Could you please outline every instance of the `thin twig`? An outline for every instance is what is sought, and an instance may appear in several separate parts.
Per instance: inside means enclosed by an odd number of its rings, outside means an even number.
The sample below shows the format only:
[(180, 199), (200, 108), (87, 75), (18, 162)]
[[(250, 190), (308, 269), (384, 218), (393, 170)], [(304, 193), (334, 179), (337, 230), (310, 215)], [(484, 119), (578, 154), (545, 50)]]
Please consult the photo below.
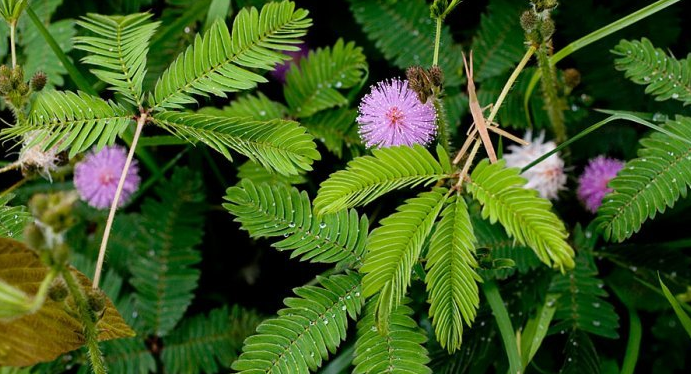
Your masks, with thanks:
[(0, 168), (0, 173), (2, 173), (13, 170), (18, 169), (21, 165), (22, 164), (18, 161), (14, 161), (16, 162), (11, 163), (6, 166), (2, 168)]
[(137, 144), (141, 134), (142, 129), (147, 119), (147, 113), (143, 111), (137, 121), (137, 126), (135, 132), (124, 167), (121, 174), (114, 199), (111, 205), (99, 251), (97, 263), (92, 286), (94, 289), (98, 288), (107, 246), (111, 229), (122, 191), (130, 165), (134, 155)]

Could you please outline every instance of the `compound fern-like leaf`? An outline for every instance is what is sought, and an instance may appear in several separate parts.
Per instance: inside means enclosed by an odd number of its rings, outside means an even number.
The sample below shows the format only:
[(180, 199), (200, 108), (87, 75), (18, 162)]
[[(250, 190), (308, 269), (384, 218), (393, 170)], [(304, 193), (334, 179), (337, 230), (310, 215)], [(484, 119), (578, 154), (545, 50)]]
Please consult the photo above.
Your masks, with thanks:
[(281, 103), (271, 100), (261, 92), (257, 92), (256, 95), (244, 95), (233, 101), (227, 106), (223, 108), (207, 107), (201, 108), (197, 113), (221, 117), (251, 117), (256, 120), (260, 120), (283, 119), (287, 117), (288, 109)]
[(69, 154), (70, 158), (96, 144), (99, 148), (113, 143), (117, 135), (121, 133), (131, 121), (131, 114), (121, 106), (81, 92), (77, 93), (56, 91), (45, 91), (38, 96), (27, 121), (16, 126), (5, 129), (0, 132), (0, 140), (21, 136), (30, 132), (36, 131), (33, 140), (28, 146), (34, 146), (40, 144), (44, 150), (57, 146), (59, 152), (70, 148)]
[(401, 303), (411, 282), (411, 274), (413, 265), (417, 263), (425, 240), (429, 235), (447, 197), (447, 189), (438, 188), (430, 192), (423, 192), (415, 198), (409, 199), (402, 205), (397, 208), (397, 212), (381, 220), (381, 226), (372, 231), (367, 241), (367, 254), (361, 270), (364, 275), (363, 282), (363, 291), (366, 298), (380, 292), (379, 301), (375, 310), (377, 325), (380, 331), (387, 332), (390, 321), (389, 316)]
[(302, 120), (302, 124), (315, 138), (320, 140), (326, 147), (331, 152), (342, 159), (345, 148), (349, 149), (352, 154), (359, 155), (361, 142), (358, 132), (358, 128), (356, 120), (357, 114), (356, 110), (345, 108), (334, 110), (323, 111)]
[(255, 121), (247, 117), (238, 118), (220, 117), (198, 114), (165, 111), (154, 115), (154, 123), (170, 132), (174, 135), (191, 142), (200, 141), (232, 160), (229, 150), (232, 149), (261, 164), (265, 167), (286, 175), (294, 175), (303, 170), (312, 170), (311, 165), (313, 161), (321, 158), (312, 137), (305, 129), (295, 122), (286, 120)]
[(256, 184), (248, 180), (243, 180), (238, 187), (229, 187), (225, 199), (230, 202), (222, 205), (231, 212), (252, 237), (279, 237), (284, 238), (272, 245), (281, 251), (292, 250), (291, 258), (297, 257), (314, 262), (337, 263), (341, 266), (359, 266), (362, 262), (368, 230), (368, 221), (365, 215), (360, 218), (355, 210), (343, 211), (318, 217), (312, 213), (312, 207), (307, 193), (282, 185)]
[(257, 334), (245, 339), (243, 351), (238, 360), (233, 363), (232, 368), (240, 373), (302, 374), (317, 370), (330, 354), (335, 352), (341, 341), (345, 339), (348, 322), (348, 317), (355, 320), (365, 302), (360, 290), (360, 275), (350, 272), (345, 275), (335, 275), (328, 278), (318, 277), (320, 286), (304, 286), (294, 290), (297, 297), (286, 298), (284, 302), (287, 308), (278, 311), (279, 317), (264, 321), (257, 328)]
[(75, 40), (77, 48), (91, 53), (81, 60), (85, 63), (96, 66), (91, 72), (104, 82), (110, 85), (110, 89), (121, 94), (126, 101), (138, 107), (142, 107), (142, 86), (146, 71), (146, 63), (150, 39), (157, 29), (159, 22), (149, 22), (150, 13), (138, 13), (125, 16), (108, 16), (97, 14), (89, 14), (76, 24), (92, 32), (97, 36), (79, 36)]
[(284, 95), (293, 115), (300, 117), (308, 117), (319, 111), (333, 107), (340, 107), (345, 105), (349, 102), (338, 90), (350, 88), (360, 82), (367, 69), (365, 57), (360, 47), (356, 47), (354, 42), (344, 43), (343, 39), (339, 39), (332, 48), (328, 47), (311, 52), (307, 58), (301, 61), (299, 66), (289, 69), (286, 75), (286, 84), (284, 88)]
[(423, 147), (417, 144), (412, 147), (403, 146), (377, 149), (372, 151), (372, 156), (366, 156), (358, 157), (349, 162), (347, 168), (331, 175), (327, 180), (322, 183), (314, 203), (316, 211), (320, 214), (334, 212), (344, 209), (367, 204), (390, 191), (407, 187), (430, 184), (440, 179), (450, 176), (451, 170), (435, 159), (430, 152)]
[(648, 39), (644, 38), (639, 41), (632, 41), (622, 40), (612, 51), (615, 55), (622, 56), (615, 61), (616, 70), (625, 71), (625, 76), (635, 83), (647, 86), (645, 92), (654, 96), (657, 101), (672, 99), (679, 100), (686, 105), (691, 104), (691, 58), (679, 60), (672, 56), (668, 56), (666, 52), (659, 48), (655, 48)]
[(142, 332), (164, 336), (175, 327), (192, 300), (200, 273), (194, 266), (200, 262), (202, 256), (195, 247), (201, 243), (203, 232), (204, 215), (202, 202), (201, 181), (195, 174), (185, 169), (177, 169), (168, 182), (156, 189), (161, 200), (147, 199), (142, 206), (142, 225), (136, 252), (132, 255), (129, 267), (132, 273), (130, 282), (135, 289), (136, 311), (144, 322)]
[(261, 12), (252, 7), (241, 9), (234, 20), (231, 34), (223, 21), (218, 21), (202, 36), (197, 36), (193, 44), (175, 60), (159, 79), (155, 87), (151, 102), (155, 103), (154, 109), (169, 108), (181, 108), (184, 104), (197, 103), (191, 95), (213, 95), (226, 97), (226, 93), (249, 89), (267, 80), (250, 69), (272, 70), (276, 64), (288, 59), (281, 51), (297, 50), (298, 38), (304, 35), (312, 20), (307, 17), (308, 11), (301, 9), (295, 10), (295, 3), (288, 1), (277, 3), (270, 3), (263, 6)]
[[(660, 132), (655, 132), (640, 141), (642, 147), (638, 152), (638, 158), (628, 161), (618, 175), (610, 181), (609, 185), (614, 191), (605, 196), (602, 204), (598, 211), (598, 226), (606, 238), (614, 241), (621, 242), (640, 230), (642, 224), (648, 219), (654, 218), (658, 212), (663, 213), (667, 207), (672, 207), (680, 197), (685, 197), (691, 182), (691, 149), (687, 143)], [(666, 130), (684, 139), (691, 140), (691, 118), (678, 116), (673, 120), (668, 120), (665, 126)]]
[(466, 184), (467, 190), (483, 205), (482, 212), (482, 217), (493, 223), (499, 221), (506, 230), (508, 234), (519, 242), (532, 248), (540, 259), (546, 264), (560, 268), (573, 268), (574, 264), (573, 257), (575, 253), (566, 241), (568, 235), (562, 221), (550, 210), (551, 204), (548, 200), (538, 197), (535, 190), (522, 188), (527, 181), (519, 175), (519, 170), (514, 168), (504, 169), (505, 162), (501, 161), (495, 164), (490, 164), (486, 158), (476, 166), (471, 175), (471, 181)]
[(475, 240), (473, 229), (466, 203), (461, 196), (454, 196), (449, 201), (431, 239), (426, 265), (427, 273), (426, 281), (430, 304), (429, 314), (435, 329), (437, 339), (442, 347), (452, 353), (461, 347), (464, 321), (469, 327), (474, 320), (479, 306), (479, 290), (477, 284), (481, 279), (474, 269), (478, 266), (474, 256), (475, 248), (474, 244)]
[(24, 227), (32, 218), (31, 214), (27, 211), (26, 207), (20, 206), (8, 206), (9, 201), (11, 201), (14, 196), (13, 194), (8, 194), (0, 197), (0, 237), (15, 238), (20, 237)]
[[(405, 69), (414, 65), (422, 65), (428, 68), (431, 63), (431, 53), (434, 43), (435, 26), (430, 16), (429, 8), (424, 0), (388, 1), (350, 0), (351, 8), (357, 22), (361, 25), (363, 30), (387, 59), (400, 69)], [(456, 86), (461, 84), (462, 70), (462, 60), (457, 57), (461, 55), (461, 48), (453, 42), (449, 27), (443, 26), (440, 42), (442, 46), (439, 57), (439, 65), (445, 73), (445, 85), (450, 86)]]
[(411, 317), (413, 310), (406, 305), (409, 300), (405, 300), (391, 315), (391, 321), (388, 332), (383, 333), (377, 330), (375, 319), (375, 309), (378, 302), (376, 297), (367, 302), (363, 316), (357, 326), (357, 337), (353, 362), (354, 367), (353, 374), (407, 373), (414, 374), (431, 374), (432, 372), (427, 366), (430, 360), (427, 351), (423, 345), (427, 341), (427, 337)]

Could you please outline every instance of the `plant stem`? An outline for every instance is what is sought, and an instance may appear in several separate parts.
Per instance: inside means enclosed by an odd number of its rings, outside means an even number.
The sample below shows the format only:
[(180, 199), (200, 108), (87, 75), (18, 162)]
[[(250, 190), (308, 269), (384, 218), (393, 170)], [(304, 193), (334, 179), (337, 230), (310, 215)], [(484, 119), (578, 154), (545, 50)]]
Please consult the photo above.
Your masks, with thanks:
[(446, 121), (446, 113), (442, 99), (438, 96), (434, 96), (434, 104), (435, 110), (437, 114), (437, 124), (438, 142), (443, 146), (448, 155), (450, 153), (449, 144), (448, 125)]
[(539, 68), (541, 72), (541, 84), (546, 109), (555, 134), (555, 139), (558, 144), (566, 140), (566, 130), (564, 120), (563, 106), (557, 90), (558, 84), (555, 66), (550, 63), (549, 48), (547, 44), (543, 43), (537, 51), (537, 56)]
[(127, 174), (133, 158), (137, 144), (141, 134), (142, 129), (147, 119), (147, 112), (142, 112), (137, 121), (137, 126), (135, 132), (124, 167), (122, 171), (113, 201), (111, 205), (99, 251), (92, 287), (94, 288), (98, 288), (109, 237), (113, 222)]
[(434, 66), (438, 65), (438, 61), (440, 45), (440, 39), (442, 27), (443, 19), (440, 17), (436, 19), (436, 29), (434, 46), (434, 50), (432, 66)]
[(515, 332), (512, 326), (508, 313), (495, 282), (490, 280), (484, 282), (482, 288), (498, 325), (507, 354), (510, 368), (509, 371), (510, 374), (520, 374), (522, 369), (522, 365), (517, 343)]
[(5, 167), (0, 168), (0, 173), (2, 173), (13, 170), (18, 169), (21, 165), (22, 164), (18, 161), (6, 165)]
[(98, 332), (93, 312), (90, 308), (85, 298), (81, 288), (77, 283), (68, 267), (63, 269), (62, 276), (74, 300), (77, 307), (84, 330), (85, 342), (93, 372), (97, 374), (107, 374), (100, 349), (98, 345)]
[(16, 50), (15, 41), (16, 25), (16, 21), (17, 20), (13, 21), (9, 24), (10, 28), (10, 41), (11, 51), (12, 69), (16, 68)]
[(5, 190), (1, 192), (0, 193), (0, 197), (1, 197), (11, 192), (25, 184), (29, 179), (30, 178), (23, 178)]
[(621, 374), (633, 374), (634, 372), (640, 348), (642, 330), (641, 321), (635, 309), (630, 307), (628, 308), (630, 323), (629, 336), (627, 344), (625, 356), (622, 365)]

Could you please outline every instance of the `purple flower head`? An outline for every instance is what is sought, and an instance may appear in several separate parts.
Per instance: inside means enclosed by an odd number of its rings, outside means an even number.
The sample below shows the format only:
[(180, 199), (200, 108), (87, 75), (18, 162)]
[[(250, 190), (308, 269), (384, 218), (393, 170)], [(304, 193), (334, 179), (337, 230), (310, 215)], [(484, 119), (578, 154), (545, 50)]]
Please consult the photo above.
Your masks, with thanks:
[(300, 60), (304, 57), (308, 56), (309, 48), (308, 50), (307, 44), (302, 43), (296, 46), (300, 48), (298, 51), (284, 51), (283, 53), (291, 57), (292, 58), (282, 63), (277, 64), (274, 69), (274, 70), (269, 73), (277, 80), (282, 83), (285, 83), (286, 79), (286, 75), (289, 70), (293, 64), (299, 65)]
[(579, 180), (579, 186), (577, 192), (579, 198), (590, 212), (595, 213), (600, 206), (605, 195), (613, 190), (607, 187), (607, 185), (611, 179), (615, 177), (619, 171), (623, 168), (624, 164), (622, 161), (602, 156), (599, 156), (594, 159), (590, 160)]
[[(108, 208), (113, 202), (121, 174), (127, 158), (127, 151), (124, 147), (116, 146), (104, 147), (101, 151), (88, 154), (84, 159), (75, 166), (74, 177), (74, 184), (82, 199), (91, 206), (100, 209)], [(118, 205), (122, 206), (138, 188), (140, 182), (137, 161), (133, 160), (127, 173)]]
[(436, 111), (431, 103), (421, 103), (416, 93), (408, 87), (408, 80), (402, 80), (394, 79), (389, 81), (383, 81), (372, 87), (371, 92), (363, 98), (359, 107), (359, 115), (356, 120), (360, 125), (360, 136), (367, 147), (387, 147), (404, 145), (411, 146), (415, 144), (427, 144), (434, 138), (436, 131)]

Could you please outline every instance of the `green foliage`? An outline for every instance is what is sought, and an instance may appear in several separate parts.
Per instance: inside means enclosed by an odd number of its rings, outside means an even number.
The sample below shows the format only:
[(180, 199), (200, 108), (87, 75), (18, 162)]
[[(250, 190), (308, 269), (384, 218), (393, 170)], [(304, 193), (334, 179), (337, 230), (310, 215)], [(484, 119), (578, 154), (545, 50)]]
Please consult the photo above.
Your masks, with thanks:
[(389, 328), (387, 332), (378, 331), (375, 321), (375, 309), (378, 302), (377, 298), (372, 298), (367, 304), (362, 317), (357, 326), (357, 338), (353, 363), (355, 367), (352, 374), (404, 373), (427, 374), (433, 373), (426, 365), (430, 361), (427, 351), (423, 345), (428, 339), (412, 317), (413, 310), (405, 304), (410, 300), (404, 300), (402, 304), (393, 311)]
[(121, 94), (123, 99), (137, 107), (142, 107), (142, 85), (146, 72), (146, 60), (150, 39), (157, 29), (159, 22), (148, 22), (151, 13), (138, 13), (125, 16), (105, 16), (97, 14), (90, 14), (77, 23), (82, 27), (94, 33), (98, 36), (82, 36), (75, 39), (77, 48), (91, 53), (83, 58), (83, 62), (98, 67), (90, 71), (101, 80), (109, 84), (111, 90)]
[(391, 314), (401, 303), (410, 284), (412, 267), (417, 263), (425, 240), (429, 235), (447, 197), (447, 189), (438, 188), (430, 192), (422, 192), (415, 198), (409, 199), (402, 205), (397, 208), (397, 212), (381, 220), (381, 226), (372, 231), (367, 240), (367, 247), (368, 251), (361, 271), (364, 275), (363, 282), (363, 291), (366, 298), (380, 292), (375, 313), (375, 317), (378, 329), (383, 333), (387, 332)]
[[(688, 188), (691, 183), (691, 149), (687, 143), (681, 140), (659, 132), (654, 132), (649, 136), (640, 140), (642, 147), (638, 152), (638, 158), (628, 161), (615, 178), (610, 181), (609, 187), (613, 188), (613, 192), (605, 196), (596, 220), (606, 239), (621, 242), (640, 230), (642, 224), (648, 219), (654, 218), (658, 212), (663, 213), (667, 207), (672, 207), (680, 197), (686, 197)], [(691, 118), (678, 116), (673, 120), (667, 120), (664, 129), (684, 139), (691, 140)]]
[(323, 143), (329, 151), (333, 153), (341, 159), (344, 155), (344, 147), (350, 150), (356, 157), (360, 152), (361, 142), (356, 121), (357, 111), (351, 109), (343, 108), (336, 110), (324, 111), (303, 119), (302, 125), (307, 128), (309, 132)]
[(672, 99), (679, 100), (686, 105), (691, 104), (691, 58), (679, 60), (672, 56), (668, 56), (666, 52), (659, 48), (655, 48), (648, 39), (643, 38), (639, 41), (632, 41), (622, 40), (612, 51), (615, 55), (622, 56), (615, 61), (616, 70), (625, 71), (625, 76), (635, 83), (647, 86), (645, 92), (654, 96), (657, 101)]
[(24, 227), (32, 218), (31, 214), (27, 211), (26, 207), (20, 206), (8, 206), (7, 204), (13, 199), (14, 195), (8, 194), (0, 197), (0, 237), (17, 238), (21, 236)]
[(557, 309), (553, 319), (558, 322), (551, 327), (550, 331), (563, 331), (578, 330), (609, 338), (615, 339), (619, 337), (617, 330), (619, 326), (618, 322), (619, 318), (611, 304), (604, 299), (609, 294), (603, 289), (604, 283), (597, 278), (598, 270), (585, 254), (580, 254), (576, 259), (576, 267), (565, 274), (555, 276), (552, 280), (549, 293), (562, 295), (557, 301)]
[(146, 373), (155, 372), (156, 364), (154, 357), (149, 351), (143, 338), (139, 337), (122, 339), (110, 341), (103, 345), (104, 359), (110, 373), (117, 374), (140, 373)]
[[(334, 212), (344, 209), (367, 204), (388, 192), (399, 189), (421, 185), (428, 185), (438, 180), (449, 176), (451, 171), (434, 158), (430, 152), (420, 145), (410, 147), (404, 146), (376, 149), (372, 151), (372, 156), (364, 156), (358, 157), (349, 162), (346, 170), (337, 171), (321, 184), (317, 197), (314, 201), (315, 210), (320, 214)], [(441, 158), (448, 161), (448, 155), (443, 154)]]
[(348, 317), (355, 320), (365, 302), (360, 292), (360, 275), (350, 272), (345, 275), (335, 275), (328, 278), (318, 277), (320, 286), (304, 286), (294, 290), (297, 297), (286, 298), (284, 302), (287, 307), (278, 312), (279, 316), (262, 322), (257, 328), (257, 334), (245, 339), (242, 355), (231, 367), (241, 373), (253, 373), (264, 372), (292, 374), (314, 372), (328, 357), (329, 353), (334, 354), (341, 341), (345, 339), (348, 322)]
[(240, 118), (217, 117), (201, 114), (170, 112), (155, 113), (154, 122), (176, 136), (192, 142), (200, 141), (232, 160), (229, 150), (233, 149), (265, 167), (286, 175), (298, 174), (302, 170), (311, 170), (311, 164), (320, 157), (312, 137), (296, 122), (285, 120), (256, 121), (246, 117)]
[(184, 169), (177, 169), (169, 181), (156, 189), (161, 200), (147, 199), (142, 206), (142, 222), (136, 252), (132, 254), (129, 267), (132, 273), (130, 282), (136, 291), (135, 295), (137, 312), (144, 321), (143, 332), (164, 336), (175, 327), (192, 300), (199, 276), (199, 270), (193, 267), (202, 259), (199, 252), (196, 248), (202, 241), (204, 218), (202, 200), (201, 183), (194, 173)]
[(284, 95), (292, 113), (297, 117), (308, 117), (319, 111), (334, 107), (341, 107), (348, 104), (348, 99), (341, 94), (339, 90), (353, 87), (360, 82), (367, 71), (367, 64), (361, 47), (356, 47), (354, 42), (344, 43), (343, 39), (339, 39), (332, 48), (328, 47), (311, 52), (307, 58), (301, 61), (299, 66), (295, 66), (286, 72), (286, 84), (284, 88)]
[(212, 94), (226, 98), (226, 93), (252, 88), (267, 79), (247, 69), (257, 69), (272, 70), (275, 64), (287, 59), (280, 51), (297, 50), (298, 38), (304, 35), (311, 22), (307, 16), (308, 12), (301, 9), (295, 10), (295, 3), (285, 1), (280, 3), (269, 3), (262, 8), (261, 13), (254, 8), (240, 10), (234, 21), (231, 34), (223, 22), (218, 21), (202, 36), (197, 36), (194, 43), (172, 63), (157, 82), (151, 102), (155, 104), (154, 108), (158, 110), (165, 108), (182, 108), (182, 105), (197, 103), (191, 95), (205, 95)]
[(227, 307), (210, 310), (208, 316), (200, 315), (185, 320), (164, 339), (161, 360), (167, 372), (196, 374), (201, 373), (217, 373), (221, 367), (228, 367), (235, 358), (245, 337), (253, 332), (259, 322), (257, 317), (252, 312), (235, 307), (230, 312)]
[(592, 341), (586, 333), (578, 330), (574, 330), (570, 334), (564, 351), (565, 359), (563, 367), (559, 371), (560, 374), (576, 374), (585, 373), (600, 374), (600, 361)]
[(337, 267), (360, 265), (363, 257), (368, 230), (368, 221), (365, 215), (359, 218), (355, 210), (343, 210), (333, 214), (327, 214), (319, 218), (312, 214), (312, 207), (307, 193), (282, 185), (256, 184), (249, 180), (243, 180), (238, 187), (229, 187), (225, 199), (230, 202), (222, 205), (231, 212), (252, 237), (280, 237), (284, 239), (272, 245), (280, 251), (291, 250), (291, 258), (301, 256), (301, 260), (310, 260), (314, 262), (338, 263)]
[(27, 121), (16, 126), (4, 129), (0, 133), (0, 140), (21, 136), (34, 131), (38, 131), (29, 146), (41, 145), (44, 150), (57, 146), (58, 152), (70, 148), (69, 157), (73, 157), (77, 154), (86, 150), (94, 144), (99, 148), (113, 143), (117, 135), (123, 131), (131, 121), (131, 115), (121, 106), (81, 92), (77, 94), (71, 92), (51, 91), (41, 92), (34, 104), (30, 115)]
[(659, 279), (660, 286), (665, 297), (671, 305), (675, 313), (689, 337), (691, 338), (691, 318), (687, 312), (683, 309), (679, 301), (671, 292), (661, 279)]
[(475, 248), (473, 229), (467, 206), (464, 199), (460, 196), (450, 198), (446, 207), (431, 239), (426, 265), (427, 273), (426, 281), (430, 304), (429, 314), (432, 320), (437, 339), (443, 348), (453, 352), (461, 347), (464, 320), (469, 327), (474, 320), (479, 306), (479, 292), (477, 284), (481, 279), (475, 271), (477, 264), (474, 256)]
[[(385, 58), (402, 70), (414, 65), (430, 66), (432, 62), (431, 53), (434, 43), (434, 26), (433, 21), (429, 16), (429, 8), (424, 0), (411, 0), (392, 2), (361, 0), (349, 0), (353, 14), (370, 40), (374, 41), (378, 49), (384, 54)], [(461, 84), (462, 71), (461, 48), (453, 42), (449, 28), (445, 25), (442, 29), (441, 45), (445, 47), (440, 50), (439, 64), (445, 75), (445, 85), (450, 86), (457, 86)]]
[(0, 0), (0, 15), (9, 23), (13, 23), (17, 21), (24, 10), (28, 4), (28, 0)]
[(526, 9), (528, 4), (519, 1), (505, 0), (494, 0), (489, 2), (487, 13), (482, 15), (478, 32), (473, 40), (472, 49), (474, 56), (474, 76), (476, 81), (481, 81), (505, 73), (519, 62), (525, 53), (524, 40), (524, 33), (519, 21), (521, 11)]
[(563, 222), (550, 210), (551, 204), (548, 200), (538, 197), (536, 191), (522, 188), (527, 181), (519, 175), (519, 169), (504, 169), (504, 160), (492, 165), (486, 159), (477, 165), (471, 175), (471, 181), (465, 185), (467, 189), (483, 206), (482, 215), (483, 219), (489, 219), (491, 223), (500, 222), (508, 234), (519, 242), (532, 248), (541, 261), (547, 264), (561, 269), (574, 267), (573, 250), (566, 241), (567, 234)]
[(251, 117), (256, 120), (260, 120), (283, 119), (287, 117), (288, 109), (281, 103), (271, 100), (261, 92), (257, 92), (256, 95), (244, 95), (231, 102), (230, 105), (221, 109), (213, 107), (205, 107), (200, 109), (197, 113), (223, 117)]
[(250, 180), (256, 184), (268, 183), (269, 184), (282, 184), (288, 186), (306, 183), (307, 180), (304, 174), (286, 176), (278, 173), (273, 173), (269, 170), (261, 166), (262, 165), (249, 160), (238, 167), (237, 177), (241, 180), (246, 179)]

